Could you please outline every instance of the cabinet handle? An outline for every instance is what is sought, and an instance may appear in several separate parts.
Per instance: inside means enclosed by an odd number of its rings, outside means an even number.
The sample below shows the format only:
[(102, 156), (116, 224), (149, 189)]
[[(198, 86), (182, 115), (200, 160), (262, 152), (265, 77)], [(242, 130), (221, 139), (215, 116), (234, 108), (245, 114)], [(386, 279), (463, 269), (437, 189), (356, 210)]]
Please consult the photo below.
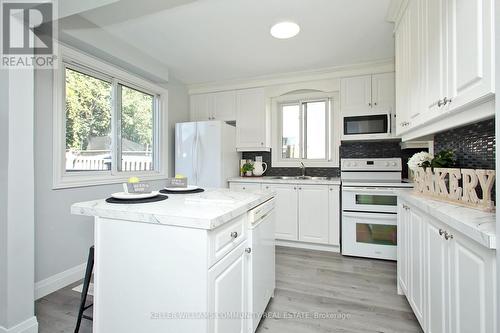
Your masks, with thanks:
[(230, 236), (232, 236), (230, 237), (236, 239), (238, 237), (238, 233), (236, 232), (231, 232)]
[(448, 233), (449, 232), (445, 232), (445, 236), (444, 236), (446, 240), (453, 239), (453, 235)]
[(249, 247), (245, 249), (246, 254), (247, 253), (251, 253), (252, 251), (253, 250)]
[(439, 235), (441, 236), (446, 232), (444, 230), (440, 229), (439, 230)]

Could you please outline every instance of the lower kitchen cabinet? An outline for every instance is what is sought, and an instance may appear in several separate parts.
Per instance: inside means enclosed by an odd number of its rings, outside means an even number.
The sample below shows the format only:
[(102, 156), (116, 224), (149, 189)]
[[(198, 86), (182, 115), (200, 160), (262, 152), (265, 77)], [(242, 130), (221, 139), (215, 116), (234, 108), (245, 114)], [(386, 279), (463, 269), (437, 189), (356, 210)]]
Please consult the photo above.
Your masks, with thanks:
[(340, 246), (340, 185), (329, 185), (329, 210), (328, 208), (329, 215), (329, 244), (331, 245)]
[(299, 241), (328, 244), (329, 238), (329, 193), (328, 186), (320, 185), (310, 185), (304, 186), (300, 185), (298, 188), (298, 217)]
[(237, 314), (246, 312), (246, 298), (244, 293), (247, 291), (246, 285), (245, 262), (244, 257), (246, 244), (243, 243), (210, 269), (208, 273), (208, 293), (209, 291), (208, 300), (209, 305), (208, 313), (227, 314), (235, 314), (235, 317), (230, 319), (216, 316), (209, 321), (209, 332), (226, 333), (242, 333), (246, 331), (245, 320), (242, 320)]
[(297, 192), (298, 188), (297, 185), (283, 184), (265, 184), (266, 190), (271, 190), (276, 192), (275, 201), (276, 199), (276, 225), (275, 234), (277, 239), (292, 240), (298, 240), (298, 227)]
[(288, 241), (292, 241), (298, 244), (314, 244), (340, 247), (340, 185), (312, 184), (257, 183), (252, 183), (230, 182), (230, 189), (240, 191), (256, 190), (271, 191), (276, 192), (276, 227), (275, 235), (277, 240)]
[(426, 333), (467, 333), (471, 332), (484, 333), (495, 331), (496, 323), (495, 281), (496, 277), (495, 251), (485, 247), (429, 215), (403, 201), (400, 204), (398, 216), (398, 282), (400, 290), (405, 294), (418, 320)]

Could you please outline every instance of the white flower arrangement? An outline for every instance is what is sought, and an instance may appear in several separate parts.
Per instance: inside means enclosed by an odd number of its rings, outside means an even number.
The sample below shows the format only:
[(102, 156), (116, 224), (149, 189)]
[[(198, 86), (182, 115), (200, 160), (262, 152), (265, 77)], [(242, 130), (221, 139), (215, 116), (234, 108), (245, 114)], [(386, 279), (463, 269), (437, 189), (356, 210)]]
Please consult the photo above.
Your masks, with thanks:
[(433, 160), (434, 156), (427, 152), (422, 152), (424, 151), (416, 153), (408, 160), (408, 167), (413, 171), (417, 170), (417, 168), (421, 167), (424, 162), (429, 162), (429, 163)]

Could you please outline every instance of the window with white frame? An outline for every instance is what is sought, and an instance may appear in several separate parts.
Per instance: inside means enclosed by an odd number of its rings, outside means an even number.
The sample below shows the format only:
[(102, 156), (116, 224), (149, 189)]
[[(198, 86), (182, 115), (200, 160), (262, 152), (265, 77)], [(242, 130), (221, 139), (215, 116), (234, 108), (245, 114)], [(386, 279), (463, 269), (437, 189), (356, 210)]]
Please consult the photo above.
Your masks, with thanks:
[(273, 166), (282, 167), (297, 166), (300, 161), (304, 162), (307, 166), (329, 167), (338, 165), (338, 156), (337, 151), (339, 143), (339, 137), (334, 125), (336, 117), (333, 111), (335, 102), (334, 95), (328, 95), (320, 93), (313, 93), (297, 96), (282, 96), (274, 100), (275, 109), (273, 118), (275, 135), (273, 141)]
[(67, 50), (72, 56), (64, 56), (55, 79), (58, 91), (55, 95), (61, 104), (55, 123), (56, 136), (55, 151), (58, 150), (59, 163), (55, 163), (54, 188), (119, 182), (133, 175), (152, 179), (166, 176), (166, 161), (159, 153), (165, 137), (162, 133), (165, 127), (166, 91), (147, 81), (91, 57)]

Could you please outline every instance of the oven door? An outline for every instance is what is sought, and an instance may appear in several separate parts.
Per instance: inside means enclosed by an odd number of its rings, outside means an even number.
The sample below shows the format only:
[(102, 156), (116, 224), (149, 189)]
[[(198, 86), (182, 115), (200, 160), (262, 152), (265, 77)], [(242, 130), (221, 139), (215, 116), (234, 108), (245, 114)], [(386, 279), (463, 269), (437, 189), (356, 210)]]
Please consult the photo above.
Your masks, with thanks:
[(342, 118), (343, 120), (343, 129), (342, 140), (378, 139), (385, 139), (393, 137), (392, 122), (392, 113), (388, 112), (387, 113), (373, 114), (344, 115)]
[(375, 188), (343, 187), (342, 190), (342, 210), (345, 211), (381, 212), (386, 213), (397, 213), (397, 196), (394, 191), (384, 188)]
[(346, 255), (373, 258), (391, 260), (396, 260), (397, 256), (397, 214), (354, 212), (343, 212), (342, 214), (342, 254)]

